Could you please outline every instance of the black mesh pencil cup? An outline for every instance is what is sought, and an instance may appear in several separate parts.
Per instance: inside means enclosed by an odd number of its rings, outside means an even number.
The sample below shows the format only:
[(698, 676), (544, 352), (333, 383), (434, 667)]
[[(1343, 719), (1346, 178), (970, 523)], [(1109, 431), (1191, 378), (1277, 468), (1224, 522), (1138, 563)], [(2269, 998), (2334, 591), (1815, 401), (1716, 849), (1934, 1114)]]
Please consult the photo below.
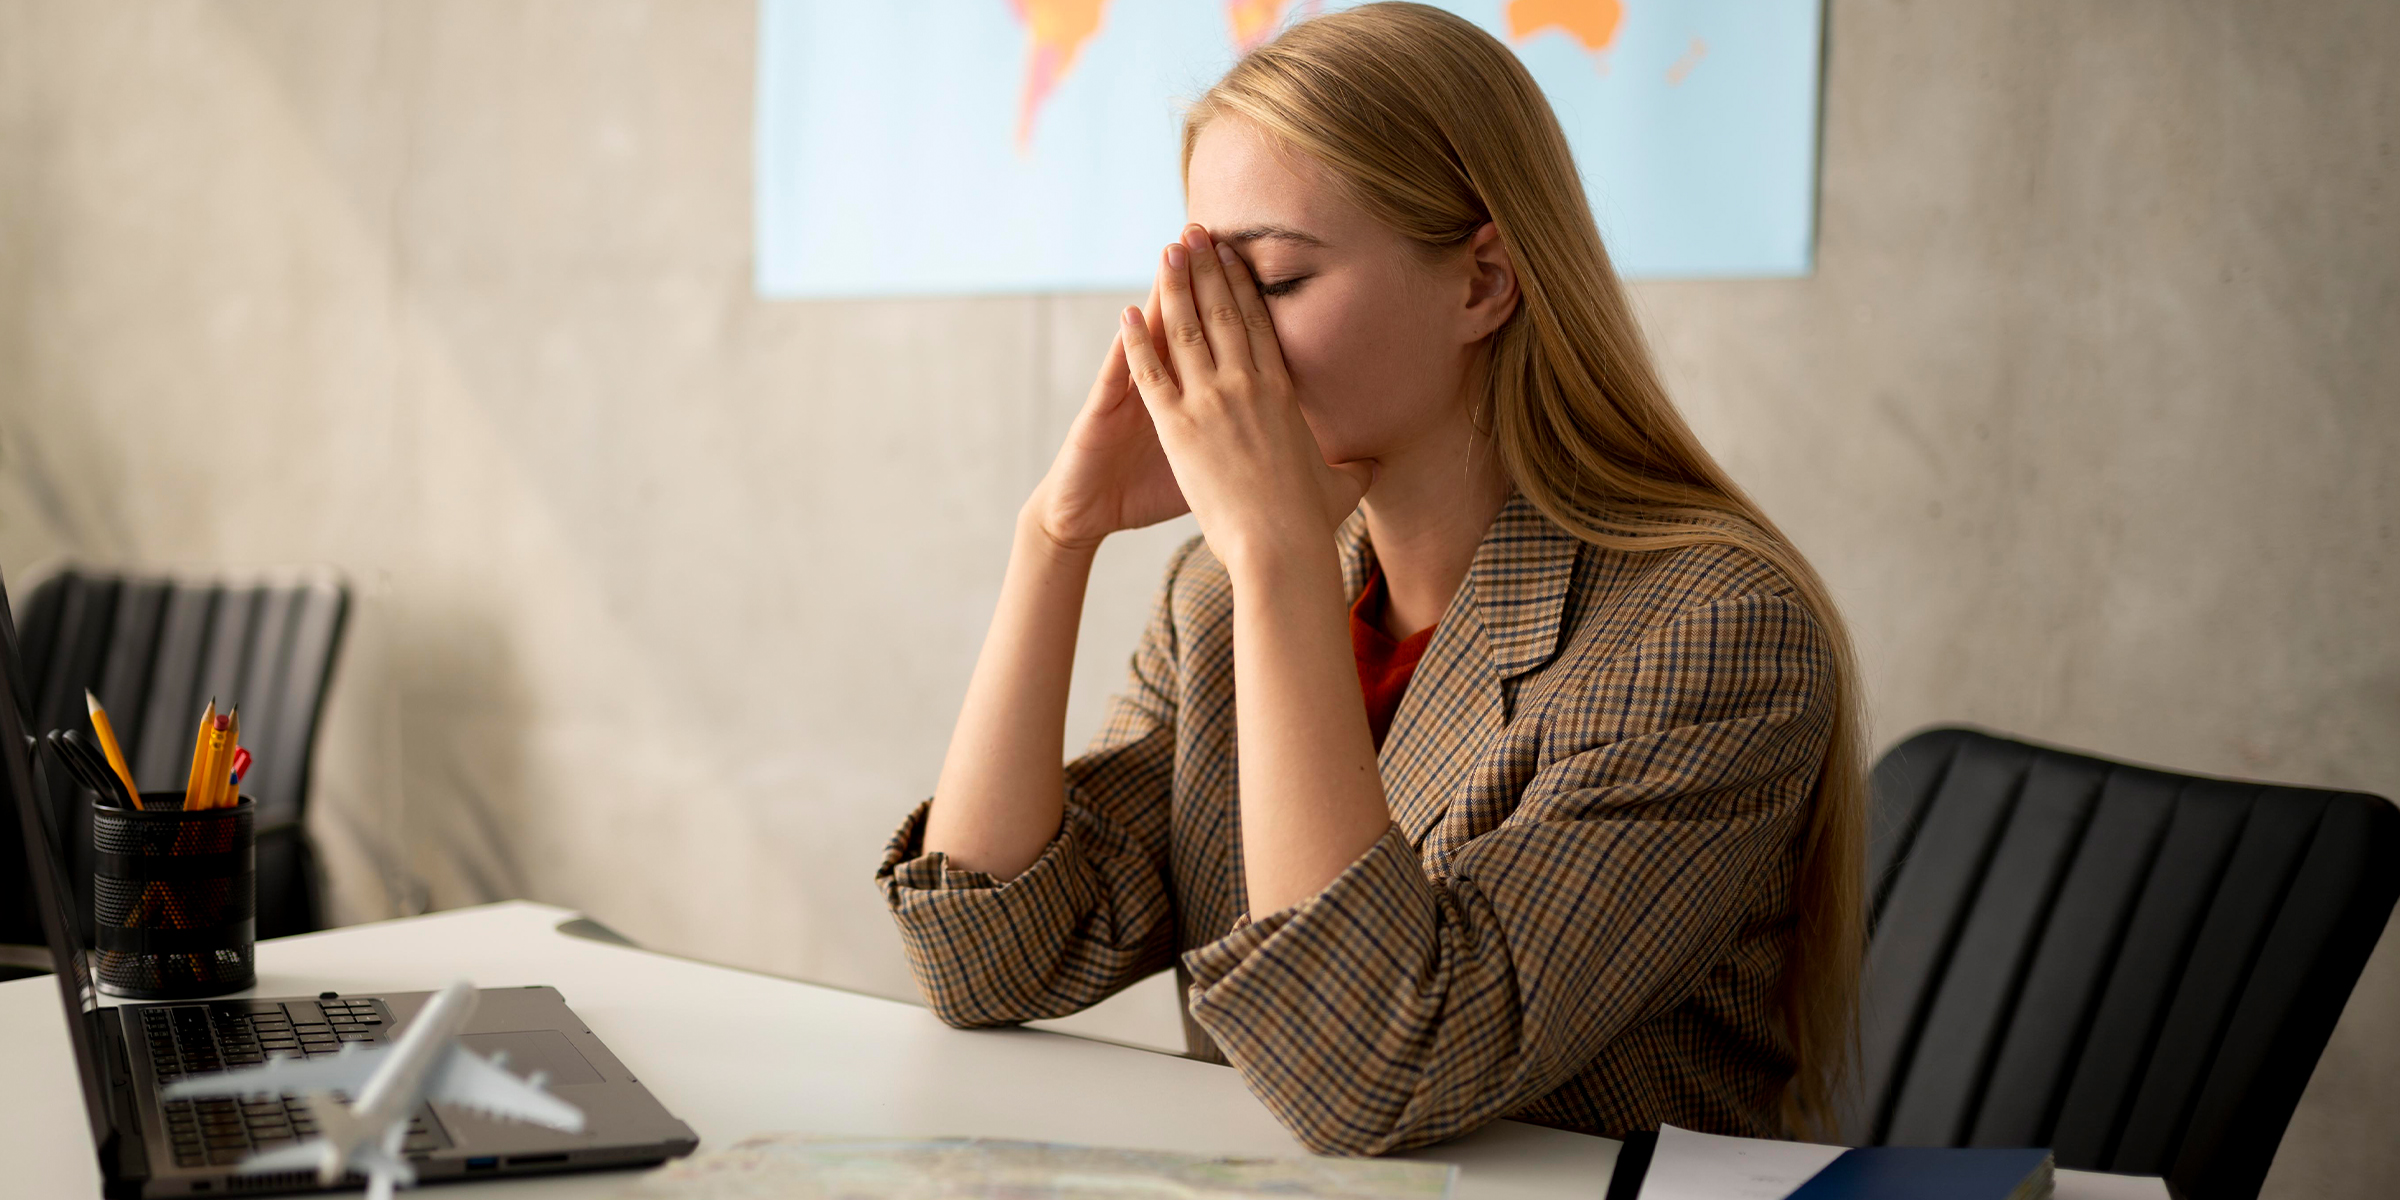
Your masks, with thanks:
[(144, 793), (142, 811), (104, 805), (93, 808), (94, 886), (94, 962), (98, 989), (112, 995), (141, 999), (179, 999), (218, 995), (252, 986), (255, 981), (255, 802), (244, 796), (235, 806), (181, 812), (181, 792)]

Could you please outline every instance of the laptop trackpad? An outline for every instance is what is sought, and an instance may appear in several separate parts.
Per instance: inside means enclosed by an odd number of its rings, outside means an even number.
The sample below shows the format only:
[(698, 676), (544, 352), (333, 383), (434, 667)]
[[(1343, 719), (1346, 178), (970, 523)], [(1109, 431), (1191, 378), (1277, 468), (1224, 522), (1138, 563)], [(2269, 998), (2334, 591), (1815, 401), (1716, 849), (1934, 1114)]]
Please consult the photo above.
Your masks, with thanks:
[(565, 1085), (605, 1082), (603, 1076), (592, 1067), (562, 1032), (552, 1029), (463, 1034), (456, 1039), (464, 1047), (488, 1059), (501, 1051), (507, 1054), (503, 1069), (521, 1077), (537, 1070), (547, 1073), (548, 1084)]

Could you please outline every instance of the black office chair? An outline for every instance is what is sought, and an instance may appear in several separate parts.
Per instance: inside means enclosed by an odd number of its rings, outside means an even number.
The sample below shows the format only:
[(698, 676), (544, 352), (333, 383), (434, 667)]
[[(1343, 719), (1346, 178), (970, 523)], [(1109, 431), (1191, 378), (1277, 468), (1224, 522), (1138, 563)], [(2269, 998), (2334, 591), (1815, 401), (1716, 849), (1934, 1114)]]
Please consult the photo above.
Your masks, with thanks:
[(2061, 1167), (2163, 1175), (2179, 1193), (2196, 1198), (2255, 1197), (2316, 1062), (2400, 891), (2400, 812), (2377, 796), (2177, 775), (1956, 728), (1919, 733), (1888, 752), (1874, 770), (1869, 882), (1873, 925), (1862, 1013), (1861, 1097), (1844, 1130), (1850, 1145), (2051, 1146)]
[[(250, 584), (67, 570), (45, 579), (16, 610), (34, 730), (75, 728), (89, 732), (83, 691), (90, 688), (107, 708), (138, 785), (145, 790), (181, 790), (187, 777), (198, 715), (212, 696), (222, 708), (238, 702), (254, 764), (241, 789), (257, 803), (257, 937), (271, 937), (317, 929), (323, 925), (323, 884), (315, 851), (304, 827), (311, 753), (346, 617), (347, 588), (324, 573), (286, 582)], [(66, 771), (48, 770), (71, 862), (89, 855), (89, 799), (68, 787)], [(40, 943), (28, 895), (0, 893), (0, 943)], [(0, 835), (0, 852), (21, 853), (13, 827)], [(88, 895), (79, 899), (89, 921)]]

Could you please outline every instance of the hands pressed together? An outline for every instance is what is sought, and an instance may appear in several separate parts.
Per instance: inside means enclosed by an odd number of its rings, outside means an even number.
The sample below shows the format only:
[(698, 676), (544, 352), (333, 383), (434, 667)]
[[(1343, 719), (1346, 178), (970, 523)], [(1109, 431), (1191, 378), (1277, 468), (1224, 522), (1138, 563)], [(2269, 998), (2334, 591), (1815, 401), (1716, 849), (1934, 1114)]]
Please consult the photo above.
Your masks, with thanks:
[(1196, 224), (1163, 252), (1147, 310), (1129, 306), (1089, 398), (1029, 510), (1052, 541), (1067, 549), (1088, 550), (1111, 532), (1144, 526), (1191, 510), (1217, 556), (1232, 568), (1286, 554), (1330, 550), (1330, 531), (1356, 507), (1374, 473), (1371, 463), (1328, 465), (1304, 418), (1266, 304), (1243, 258)]
[(929, 811), (921, 845), (964, 867), (1011, 879), (1032, 866), (1061, 828), (1066, 783), (1059, 755), (1078, 624), (1094, 551), (1106, 535), (1192, 512), (1233, 586), (1241, 832), (1248, 899), (1254, 912), (1274, 912), (1320, 890), (1374, 845), (1390, 825), (1357, 675), (1333, 530), (1357, 507), (1376, 469), (1370, 462), (1328, 465), (1303, 411), (1270, 314), (1244, 259), (1194, 224), (1163, 254), (1147, 309), (1128, 308), (1092, 391), (1051, 468), (1019, 517), (1017, 548)]

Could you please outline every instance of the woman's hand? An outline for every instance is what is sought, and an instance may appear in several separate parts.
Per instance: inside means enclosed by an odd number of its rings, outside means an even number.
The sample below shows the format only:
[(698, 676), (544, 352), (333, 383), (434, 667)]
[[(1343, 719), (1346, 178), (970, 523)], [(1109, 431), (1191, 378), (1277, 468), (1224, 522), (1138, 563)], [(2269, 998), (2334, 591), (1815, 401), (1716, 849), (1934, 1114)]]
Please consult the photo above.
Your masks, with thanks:
[[(1327, 547), (1331, 530), (1356, 508), (1374, 474), (1371, 463), (1327, 465), (1300, 408), (1266, 307), (1243, 260), (1194, 224), (1163, 255), (1156, 287), (1157, 317), (1129, 307), (1122, 315), (1118, 342), (1162, 453), (1212, 549), (1231, 569), (1286, 553), (1308, 553)], [(1165, 354), (1151, 331), (1163, 322)]]
[[(1088, 552), (1110, 533), (1154, 524), (1190, 511), (1163, 452), (1151, 418), (1130, 383), (1125, 347), (1127, 339), (1123, 334), (1113, 341), (1091, 390), (1053, 464), (1027, 504), (1025, 516), (1062, 549)], [(1155, 353), (1160, 322), (1158, 293), (1154, 288), (1143, 311), (1142, 330), (1135, 338)]]
[(1269, 315), (1244, 262), (1194, 224), (1164, 256), (1157, 287), (1169, 358), (1158, 355), (1142, 313), (1128, 309), (1119, 333), (1132, 373), (1176, 479), (1233, 583), (1233, 641), (1241, 854), (1252, 916), (1278, 911), (1320, 891), (1380, 839), (1391, 824), (1360, 689), (1333, 530), (1358, 504), (1374, 470), (1368, 463), (1328, 466), (1302, 413)]

